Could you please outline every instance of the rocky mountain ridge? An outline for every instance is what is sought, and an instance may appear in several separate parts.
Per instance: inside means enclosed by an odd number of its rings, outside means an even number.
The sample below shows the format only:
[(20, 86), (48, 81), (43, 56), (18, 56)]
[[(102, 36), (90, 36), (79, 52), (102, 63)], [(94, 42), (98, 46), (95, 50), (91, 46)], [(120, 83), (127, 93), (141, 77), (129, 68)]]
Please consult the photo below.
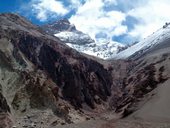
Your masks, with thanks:
[[(22, 17), (14, 14), (1, 14), (0, 17), (0, 47), (1, 62), (0, 69), (0, 75), (1, 79), (0, 84), (2, 87), (2, 96), (1, 101), (2, 103), (0, 107), (2, 109), (2, 113), (11, 110), (11, 115), (18, 113), (24, 114), (30, 111), (34, 112), (34, 109), (44, 109), (44, 111), (51, 109), (55, 115), (64, 118), (66, 122), (70, 122), (68, 118), (68, 109), (66, 101), (73, 105), (75, 109), (83, 108), (83, 105), (88, 106), (93, 109), (97, 107), (97, 104), (101, 104), (101, 102), (105, 102), (110, 94), (111, 96), (110, 90), (112, 83), (111, 77), (109, 72), (105, 69), (104, 69), (103, 65), (91, 59), (85, 57), (76, 51), (68, 47), (62, 43), (58, 39), (46, 34), (41, 32), (38, 27), (33, 25)], [(4, 104), (8, 102), (8, 106)], [(3, 94), (5, 97), (4, 99)]]

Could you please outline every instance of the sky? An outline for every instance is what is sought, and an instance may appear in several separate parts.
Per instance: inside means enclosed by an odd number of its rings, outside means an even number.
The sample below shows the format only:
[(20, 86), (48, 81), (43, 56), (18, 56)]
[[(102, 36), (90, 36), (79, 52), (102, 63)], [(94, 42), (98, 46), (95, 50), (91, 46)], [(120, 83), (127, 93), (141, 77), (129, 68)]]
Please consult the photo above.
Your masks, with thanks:
[(163, 26), (166, 22), (170, 22), (170, 0), (0, 0), (0, 12), (7, 12), (18, 13), (23, 16), (30, 20), (35, 24), (41, 25), (58, 20), (63, 18), (67, 18), (71, 23), (75, 25), (77, 29), (85, 33), (90, 35), (93, 39), (97, 41), (102, 40), (113, 41), (126, 44), (127, 43), (131, 43), (136, 41), (140, 41), (141, 39), (145, 38)]

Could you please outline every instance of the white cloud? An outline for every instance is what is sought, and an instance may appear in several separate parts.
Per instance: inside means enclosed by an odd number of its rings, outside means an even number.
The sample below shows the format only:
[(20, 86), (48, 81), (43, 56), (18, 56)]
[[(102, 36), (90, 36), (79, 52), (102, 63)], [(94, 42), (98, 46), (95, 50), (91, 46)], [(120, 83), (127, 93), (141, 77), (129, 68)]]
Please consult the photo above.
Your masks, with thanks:
[(69, 11), (69, 10), (65, 8), (62, 2), (54, 0), (32, 0), (31, 2), (33, 10), (33, 11), (36, 15), (39, 20), (43, 21), (47, 20), (48, 17), (52, 15), (49, 14), (56, 15), (60, 15), (62, 16), (68, 13)]
[[(170, 22), (170, 0), (125, 0), (110, 0), (31, 0), (30, 4), (33, 12), (39, 20), (44, 21), (59, 16), (64, 16), (70, 12), (70, 11), (75, 10), (76, 12), (74, 15), (73, 13), (70, 19), (69, 19), (77, 28), (79, 30), (90, 35), (94, 39), (96, 39), (96, 35), (100, 33), (107, 35), (106, 38), (111, 40), (113, 36), (118, 36), (126, 34), (127, 39), (135, 40), (136, 39), (141, 39), (146, 37), (151, 34), (155, 31), (163, 26), (165, 22)], [(132, 21), (126, 21), (126, 24), (122, 22), (125, 21), (127, 16), (130, 16), (134, 18), (139, 22), (135, 23), (130, 23), (134, 27), (129, 29), (128, 23)], [(64, 2), (71, 3), (70, 5), (64, 6)], [(105, 8), (109, 8), (108, 10)]]
[[(109, 2), (111, 4), (115, 3), (114, 0), (110, 1), (112, 0), (86, 0), (86, 3), (78, 8), (78, 10), (75, 15), (74, 15), (69, 19), (71, 23), (75, 24), (77, 28), (78, 29), (88, 34), (94, 39), (95, 39), (95, 36), (99, 33), (105, 33), (110, 40), (112, 39), (113, 34), (120, 35), (126, 32), (127, 31), (127, 27), (122, 25), (122, 23), (125, 19), (126, 15), (120, 11), (106, 11), (104, 10), (105, 4), (105, 2)], [(118, 25), (121, 28), (119, 29), (118, 30)]]
[(162, 27), (165, 23), (166, 22), (170, 22), (170, 1), (168, 0), (145, 0), (145, 3), (144, 0), (140, 3), (138, 0), (138, 6), (135, 8), (134, 8), (128, 12), (128, 16), (129, 15), (133, 17), (134, 17), (139, 20), (139, 23), (135, 25), (134, 29), (128, 34), (134, 37), (144, 38), (156, 31), (158, 29)]
[(121, 26), (117, 26), (114, 30), (115, 31), (111, 32), (111, 35), (118, 36), (122, 35), (123, 34), (127, 33), (127, 26), (119, 25)]
[(82, 4), (82, 0), (70, 0), (71, 4), (69, 8), (72, 9), (74, 9), (80, 7)]

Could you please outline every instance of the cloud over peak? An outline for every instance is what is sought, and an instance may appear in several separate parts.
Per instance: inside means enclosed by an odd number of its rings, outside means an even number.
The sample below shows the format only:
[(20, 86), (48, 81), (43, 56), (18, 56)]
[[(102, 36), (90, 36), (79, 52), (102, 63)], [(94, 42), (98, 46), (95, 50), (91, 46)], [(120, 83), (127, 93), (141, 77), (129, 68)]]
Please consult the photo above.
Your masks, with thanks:
[(66, 16), (70, 21), (72, 23), (80, 30), (90, 35), (95, 40), (99, 39), (101, 34), (106, 36), (100, 38), (105, 38), (108, 40), (117, 39), (114, 41), (120, 41), (126, 42), (127, 40), (134, 41), (137, 39), (139, 40), (151, 34), (162, 26), (166, 22), (170, 22), (170, 1), (168, 0), (111, 0), (31, 0), (29, 4), (32, 11), (32, 14), (36, 16), (36, 18), (43, 22), (43, 21), (47, 21), (56, 18)]
[[(79, 7), (75, 15), (72, 15), (70, 19), (71, 23), (73, 23), (75, 24), (77, 28), (86, 33), (90, 34), (90, 35), (94, 40), (98, 33), (105, 33), (107, 36), (107, 38), (111, 39), (113, 33), (120, 34), (126, 33), (127, 27), (122, 25), (122, 23), (125, 19), (126, 15), (120, 11), (116, 11), (112, 10), (111, 11), (107, 11), (104, 9), (105, 5), (105, 2), (111, 2), (108, 0), (104, 0), (106, 1), (100, 0), (87, 0), (86, 3)], [(122, 29), (118, 29), (119, 26)], [(113, 4), (113, 1), (112, 2)]]

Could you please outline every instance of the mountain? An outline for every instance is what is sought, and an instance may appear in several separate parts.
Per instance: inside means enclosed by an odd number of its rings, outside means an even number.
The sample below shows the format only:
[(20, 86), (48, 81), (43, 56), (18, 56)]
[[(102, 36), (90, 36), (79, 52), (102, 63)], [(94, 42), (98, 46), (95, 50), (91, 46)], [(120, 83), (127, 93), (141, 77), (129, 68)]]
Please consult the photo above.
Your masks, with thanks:
[(146, 53), (155, 48), (155, 46), (160, 45), (164, 42), (169, 39), (170, 35), (170, 26), (168, 23), (166, 24), (161, 28), (157, 31), (153, 33), (153, 34), (139, 42), (133, 45), (119, 53), (115, 55), (113, 55), (113, 58), (116, 59), (124, 59), (134, 56), (132, 57), (136, 56), (134, 57), (139, 57)]
[[(49, 33), (45, 32), (39, 27), (34, 25), (23, 17), (15, 14), (10, 14), (0, 14), (0, 127), (5, 128), (23, 128), (21, 127), (36, 128), (40, 127), (49, 128), (55, 128), (76, 127), (87, 128), (91, 127), (108, 128), (137, 128), (169, 128), (170, 126), (169, 94), (170, 76), (170, 45), (169, 26), (168, 24), (143, 41), (135, 44), (117, 54), (121, 54), (137, 46), (137, 52), (132, 52), (123, 58), (117, 59), (104, 60), (97, 57), (93, 57), (79, 52), (67, 46), (65, 42)], [(67, 29), (69, 23), (66, 21), (61, 21), (60, 29)], [(74, 26), (71, 31), (77, 31)]]
[(118, 42), (109, 41), (102, 39), (95, 41), (88, 35), (83, 33), (83, 32), (77, 30), (75, 26), (70, 23), (67, 19), (63, 19), (53, 23), (41, 26), (42, 29), (46, 32), (57, 37), (62, 41), (68, 45), (70, 47), (77, 50), (77, 51), (90, 55), (99, 57), (103, 59), (107, 59), (109, 58), (118, 52), (118, 49), (124, 47), (124, 45), (122, 44), (116, 43)]
[[(54, 37), (42, 32), (39, 28), (20, 16), (15, 14), (0, 14), (0, 118), (0, 127), (11, 127), (13, 122), (18, 127), (49, 127), (50, 125), (70, 123), (74, 122), (74, 120), (85, 120), (86, 118), (82, 113), (74, 110), (83, 108), (94, 109), (98, 106), (103, 106), (111, 94), (112, 79), (110, 74), (104, 66), (96, 61), (88, 58), (67, 46), (55, 37)], [(76, 115), (77, 119), (74, 119)]]
[[(116, 101), (111, 104), (115, 104), (118, 105), (116, 108), (120, 108), (124, 110), (124, 114), (129, 116), (121, 121), (116, 122), (118, 123), (109, 122), (109, 127), (105, 128), (110, 128), (114, 126), (122, 127), (133, 128), (139, 126), (139, 128), (159, 128), (163, 127), (170, 128), (170, 113), (169, 109), (170, 105), (168, 101), (170, 98), (169, 94), (170, 88), (170, 47), (170, 27), (168, 23), (156, 32), (142, 41), (119, 53), (117, 57), (118, 58), (122, 60), (127, 60), (128, 64), (126, 72), (128, 73), (124, 78), (122, 82), (123, 89), (124, 95), (119, 98), (119, 102), (120, 103), (116, 104)], [(116, 64), (119, 61), (114, 60)], [(119, 109), (115, 111), (120, 111)], [(113, 101), (116, 99), (112, 100)]]

